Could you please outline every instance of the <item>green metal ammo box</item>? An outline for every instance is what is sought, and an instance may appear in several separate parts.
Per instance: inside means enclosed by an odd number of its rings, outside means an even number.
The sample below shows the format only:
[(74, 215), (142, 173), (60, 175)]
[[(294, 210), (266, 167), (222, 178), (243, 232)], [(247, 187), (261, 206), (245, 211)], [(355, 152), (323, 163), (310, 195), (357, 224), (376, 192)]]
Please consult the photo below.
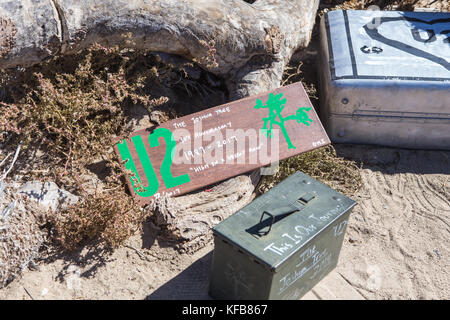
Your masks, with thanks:
[(215, 245), (213, 256), (209, 293), (214, 299), (298, 299), (305, 294), (326, 275), (336, 267), (350, 213), (355, 204), (354, 201), (306, 175), (300, 172), (296, 172), (274, 188), (219, 224), (213, 229)]

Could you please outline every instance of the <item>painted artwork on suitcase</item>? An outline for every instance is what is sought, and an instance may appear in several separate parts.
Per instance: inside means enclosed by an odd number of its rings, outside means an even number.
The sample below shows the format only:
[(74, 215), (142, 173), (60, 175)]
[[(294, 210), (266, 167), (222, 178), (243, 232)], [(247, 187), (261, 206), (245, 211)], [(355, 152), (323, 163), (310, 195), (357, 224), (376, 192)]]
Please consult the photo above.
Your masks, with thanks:
[(332, 75), (332, 79), (392, 79), (426, 81), (450, 81), (450, 12), (417, 12), (340, 10), (329, 12), (325, 18), (328, 45)]
[(320, 24), (321, 44), (320, 49), (321, 119), (331, 140), (336, 143), (356, 143), (408, 148), (450, 150), (450, 12), (414, 12), (347, 10), (336, 10), (325, 14)]

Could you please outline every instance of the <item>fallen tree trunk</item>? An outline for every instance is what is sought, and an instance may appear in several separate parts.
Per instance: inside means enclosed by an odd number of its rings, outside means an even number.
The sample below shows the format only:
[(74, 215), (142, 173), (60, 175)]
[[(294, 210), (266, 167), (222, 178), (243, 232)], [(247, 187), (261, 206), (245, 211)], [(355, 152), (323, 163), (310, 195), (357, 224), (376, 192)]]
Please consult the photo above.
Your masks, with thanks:
[(206, 192), (201, 192), (178, 197), (162, 197), (156, 200), (149, 208), (155, 212), (156, 225), (164, 227), (164, 236), (171, 240), (177, 240), (176, 246), (180, 251), (191, 253), (201, 248), (212, 239), (212, 228), (218, 223), (222, 221), (245, 206), (254, 199), (253, 191), (260, 178), (259, 171), (257, 170), (248, 176), (244, 175), (235, 177), (224, 182), (212, 188)]
[[(188, 59), (196, 59), (200, 66), (218, 76), (229, 79), (228, 85), (233, 99), (272, 89), (279, 86), (284, 67), (294, 51), (307, 45), (315, 18), (319, 0), (292, 0), (288, 1), (260, 0), (250, 4), (242, 0), (167, 0), (163, 1), (145, 0), (47, 0), (39, 1), (21, 0), (0, 3), (0, 68), (9, 68), (17, 66), (26, 67), (58, 54), (72, 53), (96, 43), (106, 46), (116, 45), (125, 41), (124, 35), (131, 34), (132, 46), (140, 50), (159, 51), (182, 56)], [(209, 56), (211, 48), (215, 50), (214, 57)]]

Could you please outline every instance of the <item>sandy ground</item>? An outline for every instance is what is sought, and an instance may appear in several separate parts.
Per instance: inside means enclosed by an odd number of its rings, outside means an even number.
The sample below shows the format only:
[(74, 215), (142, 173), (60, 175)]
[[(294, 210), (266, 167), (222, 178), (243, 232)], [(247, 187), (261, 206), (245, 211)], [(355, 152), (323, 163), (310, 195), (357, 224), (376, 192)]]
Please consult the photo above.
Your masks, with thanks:
[[(407, 150), (365, 146), (337, 145), (338, 154), (362, 162), (363, 187), (353, 198), (359, 202), (352, 214), (336, 272), (366, 299), (450, 299), (450, 152), (436, 151)], [(144, 226), (144, 232), (129, 239), (127, 245), (109, 255), (94, 245), (79, 252), (62, 256), (49, 252), (38, 264), (38, 270), (26, 270), (22, 276), (0, 290), (0, 299), (205, 299), (209, 299), (207, 293), (209, 272), (213, 246), (212, 242), (193, 255), (179, 254), (168, 244), (158, 237), (159, 230), (149, 223)]]
[(450, 152), (426, 151), (412, 151), (384, 148), (347, 146), (340, 149), (340, 154), (362, 160), (364, 164), (362, 170), (363, 188), (356, 197), (359, 205), (354, 209), (337, 270), (343, 277), (365, 297), (371, 299), (450, 299), (450, 270), (449, 266), (450, 240)]

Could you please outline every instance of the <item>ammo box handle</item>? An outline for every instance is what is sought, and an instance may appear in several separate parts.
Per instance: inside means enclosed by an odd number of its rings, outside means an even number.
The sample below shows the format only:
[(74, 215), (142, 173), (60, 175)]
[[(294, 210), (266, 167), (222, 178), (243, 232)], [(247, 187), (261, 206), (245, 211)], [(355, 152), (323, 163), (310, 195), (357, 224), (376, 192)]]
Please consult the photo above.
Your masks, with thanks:
[(264, 216), (267, 215), (271, 217), (271, 221), (268, 230), (263, 234), (266, 235), (271, 231), (272, 226), (275, 222), (275, 218), (278, 217), (285, 218), (293, 213), (301, 211), (309, 202), (315, 198), (315, 194), (310, 193), (306, 193), (298, 198), (299, 199), (285, 206), (278, 208), (268, 209), (263, 212), (260, 219), (259, 224), (263, 221)]
[(271, 217), (271, 222), (268, 231), (266, 231), (264, 235), (266, 235), (271, 231), (272, 225), (273, 225), (275, 221), (275, 217), (280, 215), (287, 216), (293, 213), (301, 210), (303, 208), (298, 208), (298, 207), (292, 204), (289, 205), (284, 207), (273, 209), (269, 209), (264, 211), (262, 214), (260, 219), (260, 223), (262, 222), (264, 215), (267, 215)]

